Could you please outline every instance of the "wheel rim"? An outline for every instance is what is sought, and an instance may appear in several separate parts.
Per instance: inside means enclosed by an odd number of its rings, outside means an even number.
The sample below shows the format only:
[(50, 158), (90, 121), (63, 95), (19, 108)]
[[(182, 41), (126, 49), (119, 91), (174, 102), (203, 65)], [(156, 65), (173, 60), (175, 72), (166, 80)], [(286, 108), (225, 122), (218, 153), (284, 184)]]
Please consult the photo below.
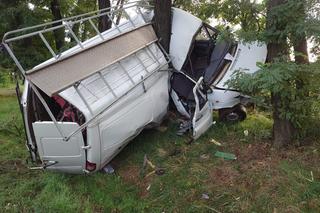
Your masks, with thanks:
[(231, 112), (233, 113), (229, 113), (226, 117), (228, 121), (238, 121), (239, 119), (239, 115), (237, 113)]

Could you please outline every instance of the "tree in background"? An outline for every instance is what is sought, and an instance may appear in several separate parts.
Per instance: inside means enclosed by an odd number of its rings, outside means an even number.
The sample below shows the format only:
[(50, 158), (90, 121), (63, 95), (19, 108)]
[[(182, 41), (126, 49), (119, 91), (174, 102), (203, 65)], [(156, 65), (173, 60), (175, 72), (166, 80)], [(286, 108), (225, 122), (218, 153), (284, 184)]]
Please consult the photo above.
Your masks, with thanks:
[[(283, 34), (278, 34), (277, 32), (284, 31), (285, 27), (285, 23), (281, 21), (281, 13), (277, 9), (286, 3), (286, 0), (269, 0), (267, 3), (267, 21), (266, 30), (268, 34), (272, 36), (268, 44), (268, 48), (267, 63), (273, 63), (280, 59), (286, 62), (289, 60), (289, 47), (287, 44), (287, 35)], [(281, 147), (290, 143), (294, 134), (294, 129), (291, 121), (281, 116), (281, 105), (287, 105), (291, 103), (284, 103), (289, 101), (284, 97), (280, 95), (280, 91), (278, 92), (272, 91), (271, 96), (271, 101), (273, 108), (273, 117), (274, 121), (273, 130), (274, 143), (277, 147)]]
[(157, 35), (161, 40), (160, 42), (166, 51), (169, 52), (171, 33), (171, 10), (172, 4), (171, 0), (155, 0), (154, 3), (155, 7), (154, 12), (155, 12), (154, 23), (154, 27)]
[(233, 26), (240, 26), (240, 31), (249, 32), (256, 31), (254, 32), (260, 31), (264, 29), (265, 17), (262, 13), (265, 11), (265, 7), (264, 3), (257, 3), (257, 1), (247, 0), (227, 0), (223, 1), (217, 0), (208, 1), (202, 0), (195, 2), (191, 0), (174, 0), (174, 5), (179, 7), (192, 13), (198, 17), (205, 21), (210, 21), (211, 18), (214, 18), (218, 20), (223, 24), (224, 28), (226, 24)]
[[(111, 28), (112, 24), (112, 22), (108, 17), (107, 15), (103, 15), (105, 16), (101, 16), (99, 20), (99, 31), (102, 32), (107, 30)], [(109, 8), (111, 7), (111, 3), (110, 0), (98, 0), (98, 4), (99, 10)], [(103, 11), (106, 12), (110, 10), (105, 10), (107, 11)]]
[[(320, 67), (319, 63), (308, 64), (307, 38), (319, 38), (319, 33), (320, 21), (319, 17), (310, 19), (307, 15), (309, 12), (306, 8), (313, 4), (313, 0), (309, 1), (283, 0), (267, 0), (267, 19), (266, 28), (261, 34), (263, 39), (268, 45), (268, 63), (264, 65), (260, 65), (261, 70), (252, 75), (245, 74), (239, 71), (235, 74), (233, 79), (230, 84), (239, 89), (245, 94), (249, 94), (256, 98), (257, 102), (265, 106), (271, 106), (274, 123), (273, 134), (275, 146), (280, 148), (292, 144), (294, 139), (301, 139), (306, 133), (312, 119), (312, 105), (318, 101), (318, 97), (320, 84)], [(292, 48), (296, 51), (291, 52)], [(291, 59), (293, 55), (295, 60)]]
[[(50, 7), (53, 19), (51, 20), (53, 21), (57, 21), (62, 19), (60, 3), (59, 0), (52, 0), (50, 4)], [(64, 45), (65, 36), (64, 29), (59, 29), (54, 31), (55, 45), (57, 50), (60, 51)], [(54, 26), (58, 26), (62, 24), (62, 22), (58, 22), (54, 24), (52, 25)]]

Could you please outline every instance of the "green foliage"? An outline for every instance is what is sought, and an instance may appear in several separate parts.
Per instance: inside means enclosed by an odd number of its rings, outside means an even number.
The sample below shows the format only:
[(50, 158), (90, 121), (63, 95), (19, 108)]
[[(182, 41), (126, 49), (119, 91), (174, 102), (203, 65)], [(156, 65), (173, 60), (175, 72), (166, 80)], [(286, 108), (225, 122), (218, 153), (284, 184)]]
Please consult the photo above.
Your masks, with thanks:
[(6, 69), (1, 68), (1, 65), (0, 67), (0, 87), (8, 87), (8, 86), (12, 81), (11, 77), (11, 73)]
[[(227, 84), (232, 87), (239, 89), (242, 93), (251, 95), (256, 103), (260, 106), (271, 110), (271, 94), (278, 94), (281, 100), (281, 106), (278, 107), (282, 118), (292, 121), (297, 128), (304, 131), (311, 126), (309, 126), (309, 120), (317, 114), (317, 109), (313, 107), (315, 103), (319, 102), (319, 98), (318, 95), (320, 91), (320, 63), (315, 63), (308, 65), (298, 65), (292, 62), (286, 62), (279, 60), (277, 62), (270, 64), (260, 64), (260, 70), (253, 74), (247, 74), (242, 69), (235, 72), (232, 79)], [(301, 88), (296, 88), (300, 81), (309, 82)]]
[(226, 27), (227, 24), (230, 28), (231, 27), (237, 26), (236, 34), (240, 36), (241, 39), (246, 38), (246, 40), (257, 40), (257, 34), (263, 30), (265, 26), (265, 4), (256, 2), (258, 1), (242, 0), (234, 0), (218, 1), (220, 0), (208, 1), (202, 0), (198, 1), (194, 1), (190, 0), (186, 1), (179, 0), (175, 0), (174, 5), (179, 7), (192, 13), (196, 16), (207, 22), (212, 18), (219, 20), (221, 26), (217, 26), (221, 29), (220, 30)]

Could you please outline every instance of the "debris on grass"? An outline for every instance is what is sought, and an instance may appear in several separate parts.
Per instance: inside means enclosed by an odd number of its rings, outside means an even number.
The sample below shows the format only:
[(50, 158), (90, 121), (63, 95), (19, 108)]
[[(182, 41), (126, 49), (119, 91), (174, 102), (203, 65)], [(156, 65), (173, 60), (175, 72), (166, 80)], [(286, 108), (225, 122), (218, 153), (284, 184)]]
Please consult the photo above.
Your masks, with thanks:
[(247, 137), (249, 136), (249, 131), (248, 130), (244, 130), (244, 136)]
[(186, 133), (192, 129), (192, 122), (188, 120), (180, 122), (179, 128), (177, 132), (175, 133), (179, 136), (182, 136), (186, 134)]
[(200, 157), (201, 160), (208, 160), (210, 156), (207, 154), (202, 154)]
[(210, 142), (218, 146), (222, 146), (222, 144), (214, 139), (211, 139)]
[(208, 194), (207, 193), (203, 193), (201, 197), (201, 198), (205, 200), (209, 200), (210, 198)]
[(226, 160), (236, 160), (237, 158), (234, 154), (228, 153), (217, 151), (215, 154), (216, 157), (224, 158)]
[[(148, 158), (146, 154), (145, 153), (143, 164), (142, 173), (145, 178), (146, 178), (154, 174), (157, 174), (155, 175), (161, 176), (165, 174), (165, 170), (162, 168), (155, 166)], [(147, 170), (147, 166), (148, 166), (153, 170), (150, 172), (146, 175), (145, 175)]]
[(114, 174), (115, 171), (113, 167), (109, 164), (107, 165), (103, 168), (103, 171), (107, 174)]

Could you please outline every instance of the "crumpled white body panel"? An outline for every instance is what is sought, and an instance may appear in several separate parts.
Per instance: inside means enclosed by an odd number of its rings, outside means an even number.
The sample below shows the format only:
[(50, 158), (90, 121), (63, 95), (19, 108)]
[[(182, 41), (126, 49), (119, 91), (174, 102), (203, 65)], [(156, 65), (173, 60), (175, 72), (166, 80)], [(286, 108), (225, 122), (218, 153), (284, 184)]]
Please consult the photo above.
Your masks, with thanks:
[(198, 18), (187, 12), (177, 8), (173, 8), (172, 13), (172, 33), (170, 45), (170, 49), (169, 53), (172, 58), (172, 64), (176, 70), (181, 70), (185, 62), (195, 35), (202, 25), (202, 21)]

